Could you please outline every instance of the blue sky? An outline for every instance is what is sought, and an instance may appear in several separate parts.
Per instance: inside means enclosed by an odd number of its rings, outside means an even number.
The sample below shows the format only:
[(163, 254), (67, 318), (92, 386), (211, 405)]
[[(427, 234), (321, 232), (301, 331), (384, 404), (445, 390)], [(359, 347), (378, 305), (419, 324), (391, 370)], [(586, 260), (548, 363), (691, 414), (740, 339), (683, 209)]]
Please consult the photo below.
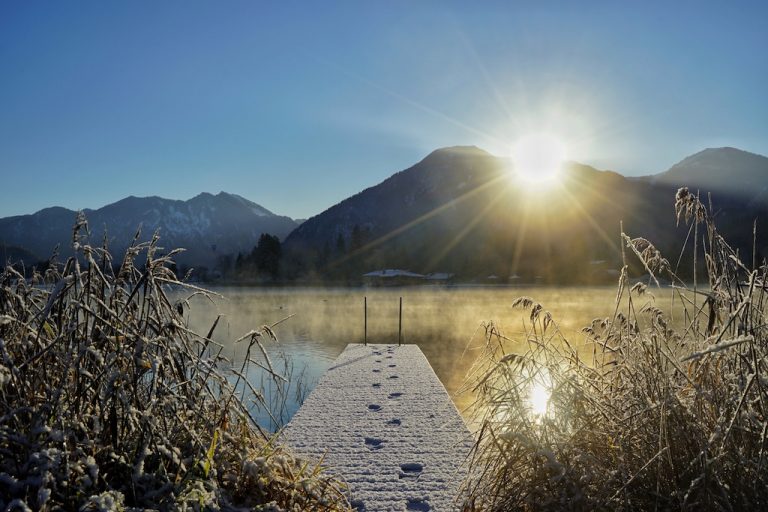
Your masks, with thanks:
[(630, 175), (656, 173), (702, 148), (728, 145), (768, 155), (768, 2), (431, 2), (232, 2), (36, 2), (5, 0), (0, 7), (0, 216), (30, 213), (47, 206), (99, 207), (131, 194), (187, 199), (203, 191), (238, 193), (280, 214), (306, 218), (414, 163), (439, 146), (474, 145), (504, 156), (515, 139), (529, 132), (552, 131), (565, 140), (571, 159)]

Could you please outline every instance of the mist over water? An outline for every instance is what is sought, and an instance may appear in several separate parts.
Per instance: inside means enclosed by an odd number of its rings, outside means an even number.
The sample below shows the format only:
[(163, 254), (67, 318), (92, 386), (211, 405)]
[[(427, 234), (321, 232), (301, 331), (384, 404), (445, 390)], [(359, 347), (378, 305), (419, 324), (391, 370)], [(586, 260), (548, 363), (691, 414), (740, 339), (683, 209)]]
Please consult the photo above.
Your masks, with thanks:
[[(276, 367), (281, 351), (288, 355), (293, 365), (295, 377), (303, 371), (303, 380), (311, 388), (349, 343), (361, 343), (364, 337), (363, 297), (368, 299), (368, 343), (397, 343), (399, 298), (403, 298), (403, 343), (418, 344), (461, 412), (472, 402), (469, 393), (459, 393), (467, 373), (484, 343), (484, 322), (493, 321), (508, 337), (522, 339), (524, 312), (512, 308), (513, 301), (520, 296), (530, 296), (551, 313), (561, 329), (571, 342), (581, 343), (585, 335), (579, 331), (595, 318), (612, 315), (616, 291), (613, 287), (588, 288), (584, 287), (561, 288), (459, 287), (351, 288), (282, 288), (223, 287), (212, 289), (223, 296), (213, 302), (200, 298), (194, 299), (189, 317), (190, 328), (205, 335), (219, 314), (223, 315), (212, 339), (224, 345), (223, 353), (240, 364), (245, 356), (247, 342), (235, 343), (238, 338), (259, 326), (277, 324), (273, 329), (279, 341), (262, 340)], [(292, 388), (286, 407), (285, 420), (289, 419), (299, 406)], [(249, 376), (258, 386), (264, 376), (252, 371)]]

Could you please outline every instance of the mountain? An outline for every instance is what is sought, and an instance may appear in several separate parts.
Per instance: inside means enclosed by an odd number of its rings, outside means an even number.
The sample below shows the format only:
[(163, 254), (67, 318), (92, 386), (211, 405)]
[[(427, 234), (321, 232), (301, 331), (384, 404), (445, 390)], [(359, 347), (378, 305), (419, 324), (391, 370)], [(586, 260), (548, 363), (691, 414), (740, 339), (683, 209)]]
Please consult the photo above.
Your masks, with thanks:
[(319, 246), (326, 242), (335, 243), (340, 235), (350, 242), (354, 226), (376, 234), (390, 233), (412, 220), (431, 213), (439, 206), (460, 198), (466, 190), (474, 190), (496, 177), (500, 172), (498, 159), (477, 147), (455, 147), (435, 151), (411, 168), (397, 173), (376, 186), (367, 189), (333, 206), (321, 214), (304, 221), (286, 240), (286, 247), (309, 247)]
[(8, 246), (0, 244), (0, 264), (4, 265), (7, 264), (15, 264), (19, 262), (26, 262), (33, 263), (40, 261), (40, 257), (23, 248)]
[[(232, 267), (231, 256), (252, 251), (262, 232), (284, 238), (280, 268), (284, 278), (358, 282), (366, 272), (383, 269), (401, 269), (424, 274), (454, 274), (459, 281), (483, 280), (495, 275), (494, 283), (515, 280), (558, 283), (590, 283), (616, 277), (609, 271), (622, 266), (620, 231), (650, 239), (672, 261), (677, 261), (688, 227), (676, 224), (673, 205), (678, 186), (711, 193), (718, 226), (732, 245), (751, 255), (753, 220), (758, 222), (757, 256), (768, 256), (768, 158), (732, 148), (708, 149), (686, 158), (661, 174), (636, 179), (573, 162), (566, 164), (558, 184), (549, 187), (542, 184), (524, 185), (515, 179), (511, 162), (469, 145), (435, 150), (416, 164), (298, 224), (234, 194), (201, 194), (187, 201), (130, 197), (96, 210), (86, 210), (93, 245), (100, 245), (105, 228), (113, 254), (121, 253), (141, 224), (144, 240), (159, 229), (163, 248), (185, 247), (187, 251), (176, 259), (183, 266)], [(46, 258), (58, 243), (66, 257), (76, 212), (54, 206), (29, 215), (0, 219), (0, 254), (20, 259)]]
[(768, 157), (729, 147), (709, 148), (688, 157), (679, 162), (663, 173), (650, 177), (651, 181), (678, 186), (688, 186), (693, 190), (699, 189), (703, 192), (723, 192), (743, 197), (748, 200), (754, 200), (765, 195), (768, 188)]
[[(676, 225), (673, 206), (676, 189), (690, 177), (679, 169), (670, 169), (665, 179), (628, 179), (614, 172), (600, 170), (573, 162), (566, 165), (558, 185), (548, 188), (542, 185), (524, 186), (514, 179), (511, 162), (473, 147), (453, 147), (436, 150), (417, 164), (337, 204), (300, 225), (285, 241), (285, 269), (294, 277), (319, 277), (354, 280), (367, 271), (386, 268), (401, 268), (424, 274), (432, 272), (452, 272), (461, 280), (483, 279), (492, 274), (503, 280), (513, 277), (546, 282), (594, 282), (596, 276), (608, 276), (607, 270), (621, 265), (620, 225), (631, 236), (644, 236), (658, 245), (672, 261), (676, 259), (688, 228)], [(753, 219), (768, 227), (768, 208), (758, 203), (748, 205), (731, 188), (714, 190), (719, 224), (737, 247), (751, 247), (751, 228)], [(718, 164), (704, 156), (698, 159), (700, 169), (716, 169)], [(706, 183), (704, 173), (697, 173), (691, 187)], [(745, 176), (759, 175), (760, 170), (745, 171), (742, 188), (749, 188)], [(768, 254), (768, 243), (761, 242), (761, 254)]]
[[(223, 256), (252, 251), (262, 233), (269, 233), (283, 238), (297, 225), (291, 218), (277, 215), (259, 205), (234, 194), (221, 192), (216, 195), (204, 193), (186, 201), (165, 199), (158, 197), (129, 197), (95, 210), (84, 210), (90, 228), (92, 245), (100, 245), (106, 231), (112, 255), (120, 255), (130, 243), (137, 229), (142, 227), (142, 240), (149, 239), (157, 229), (160, 234), (162, 247), (169, 249), (182, 247), (187, 250), (176, 258), (180, 264), (213, 267)], [(62, 254), (67, 255), (72, 242), (72, 229), (76, 216), (76, 211), (58, 207), (44, 209), (34, 214), (10, 217), (0, 219), (0, 246), (21, 247), (42, 258), (48, 258), (57, 244), (61, 247)]]

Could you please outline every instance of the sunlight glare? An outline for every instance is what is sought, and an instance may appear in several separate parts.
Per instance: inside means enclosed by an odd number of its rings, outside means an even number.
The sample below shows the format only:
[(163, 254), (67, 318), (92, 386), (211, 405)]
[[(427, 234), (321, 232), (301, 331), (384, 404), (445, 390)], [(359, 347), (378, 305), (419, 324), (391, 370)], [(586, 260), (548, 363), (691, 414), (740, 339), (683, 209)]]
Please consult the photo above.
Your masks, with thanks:
[(546, 386), (542, 383), (537, 382), (530, 388), (529, 400), (529, 404), (531, 408), (531, 412), (536, 416), (542, 416), (546, 415), (550, 396), (550, 392)]
[(560, 139), (550, 134), (544, 133), (536, 133), (523, 136), (512, 147), (511, 155), (516, 175), (522, 182), (539, 184), (554, 181), (558, 176), (566, 157), (566, 148)]

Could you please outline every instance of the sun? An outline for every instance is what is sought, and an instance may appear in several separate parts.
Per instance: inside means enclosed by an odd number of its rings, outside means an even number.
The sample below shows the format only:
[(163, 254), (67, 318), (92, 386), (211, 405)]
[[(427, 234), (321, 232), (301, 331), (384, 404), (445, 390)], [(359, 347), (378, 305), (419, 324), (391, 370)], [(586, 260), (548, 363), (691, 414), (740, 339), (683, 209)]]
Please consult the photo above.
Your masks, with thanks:
[(556, 136), (546, 133), (533, 133), (521, 137), (512, 147), (511, 156), (516, 176), (523, 182), (530, 184), (543, 184), (556, 181), (559, 175), (567, 155), (565, 144)]

